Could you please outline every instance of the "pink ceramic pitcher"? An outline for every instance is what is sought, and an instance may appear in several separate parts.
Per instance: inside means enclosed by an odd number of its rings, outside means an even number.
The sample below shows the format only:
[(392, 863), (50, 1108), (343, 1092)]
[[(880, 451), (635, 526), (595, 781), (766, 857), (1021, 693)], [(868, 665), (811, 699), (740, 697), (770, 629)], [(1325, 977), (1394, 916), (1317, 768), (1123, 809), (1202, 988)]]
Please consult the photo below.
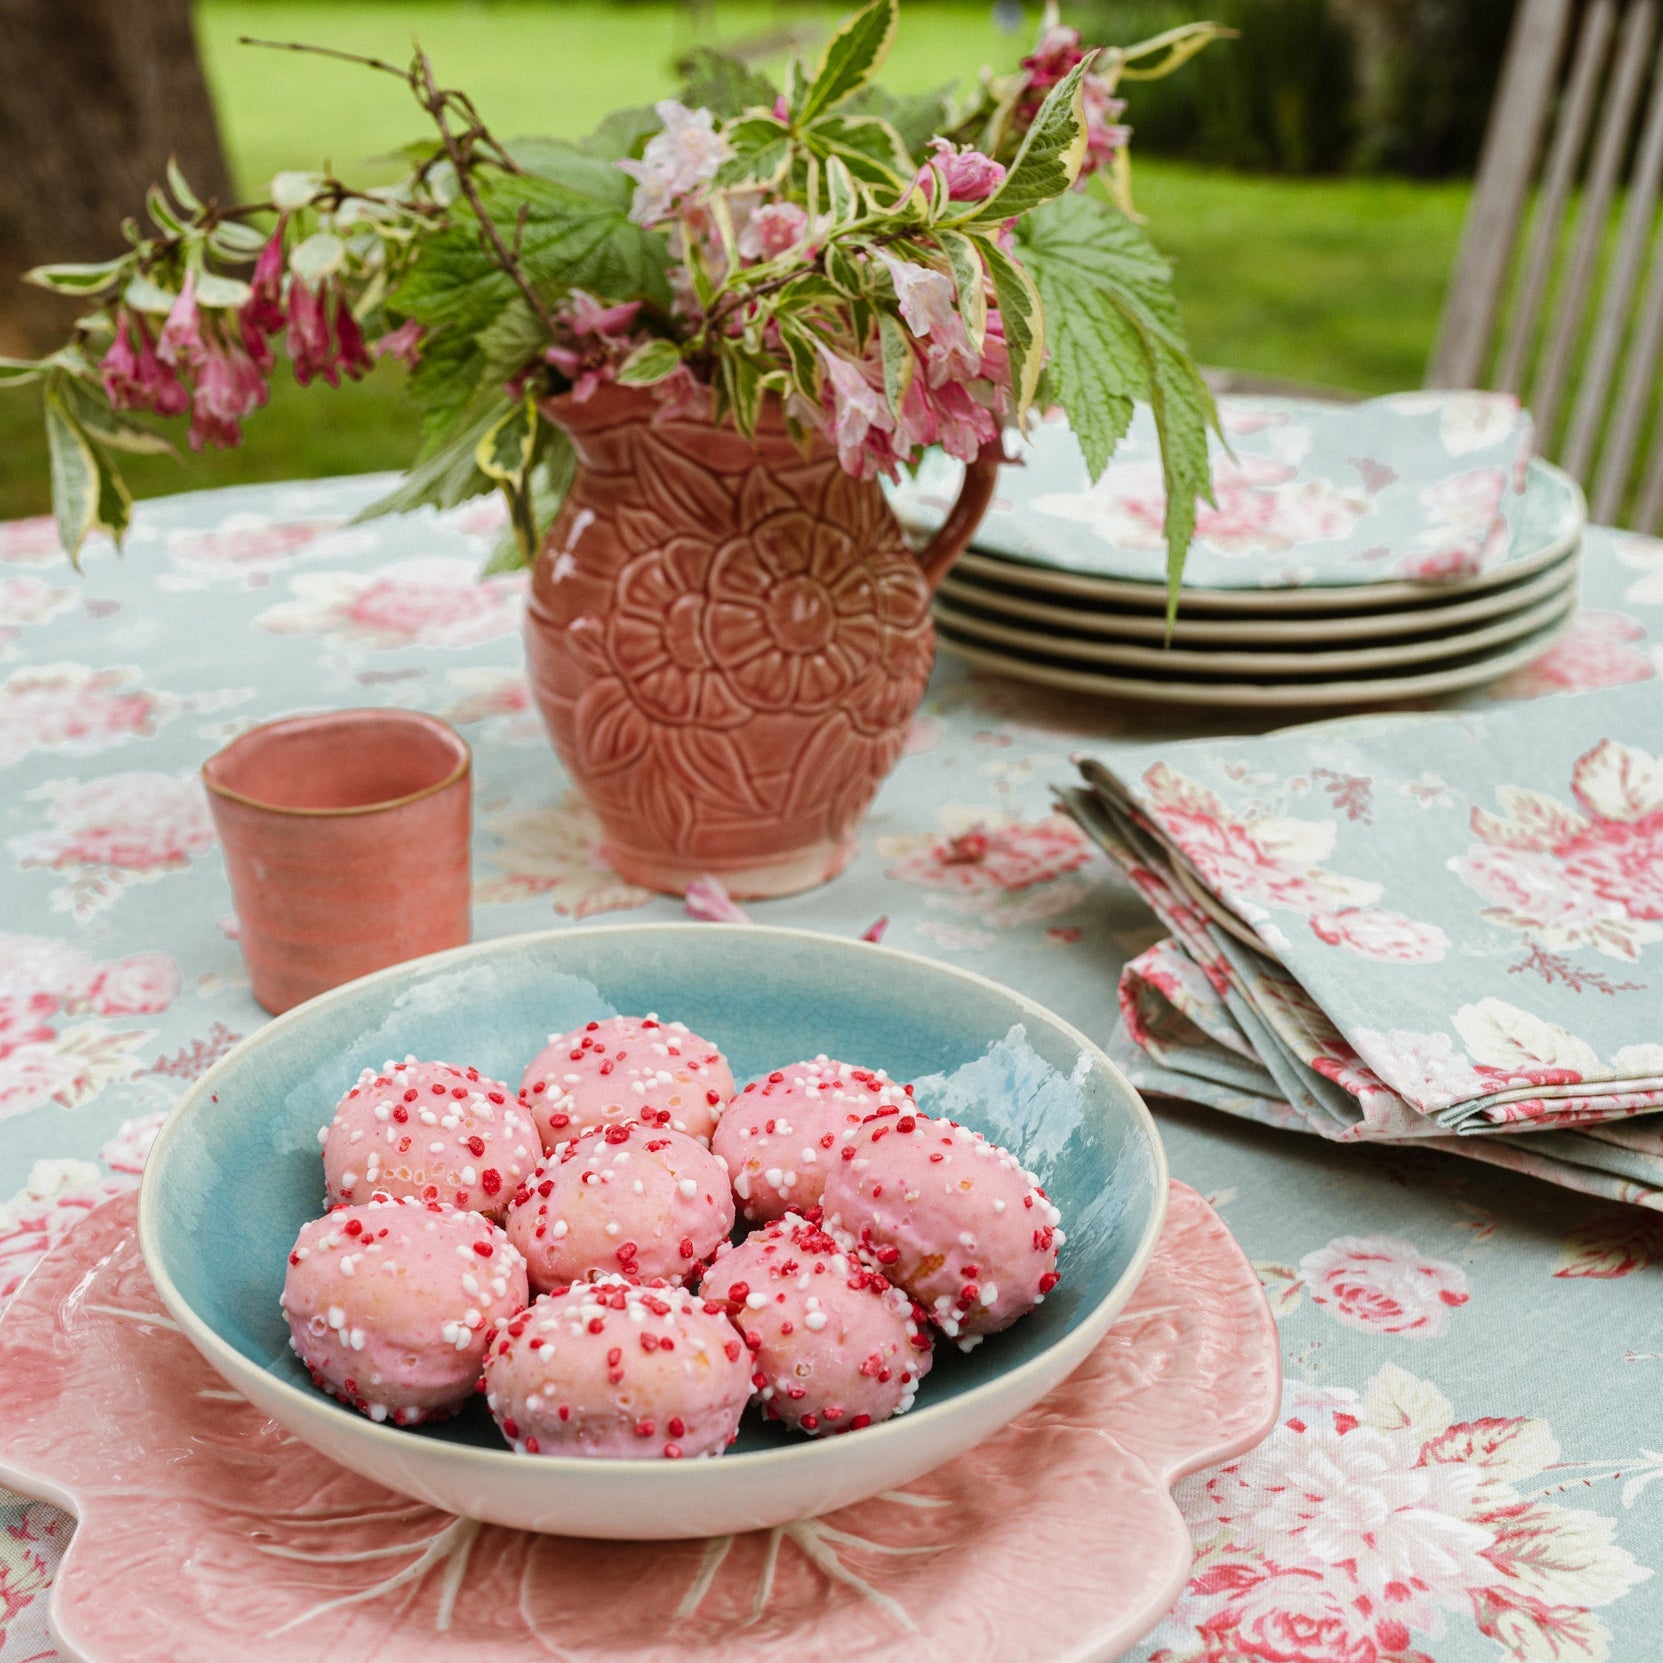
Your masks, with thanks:
[(788, 894), (830, 879), (853, 856), (857, 825), (898, 756), (930, 672), (934, 637), (927, 606), (934, 587), (962, 550), (991, 497), (999, 464), (990, 456), (970, 466), (954, 509), (927, 548), (914, 557), (876, 482), (851, 479), (823, 440), (805, 458), (788, 439), (778, 409), (767, 409), (754, 444), (730, 428), (694, 419), (655, 423), (652, 395), (608, 386), (583, 403), (563, 396), (547, 412), (569, 432), (578, 455), (577, 475), (535, 567), (525, 641), (533, 690), (557, 751), (600, 819), (610, 863), (629, 880), (677, 894), (701, 874), (718, 876), (738, 898)]

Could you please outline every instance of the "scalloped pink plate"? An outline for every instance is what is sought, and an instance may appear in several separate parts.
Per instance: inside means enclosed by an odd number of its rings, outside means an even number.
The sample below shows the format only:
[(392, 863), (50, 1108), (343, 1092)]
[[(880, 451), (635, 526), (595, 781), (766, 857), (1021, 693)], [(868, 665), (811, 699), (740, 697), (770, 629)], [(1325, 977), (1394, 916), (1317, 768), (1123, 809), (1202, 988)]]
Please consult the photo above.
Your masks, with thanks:
[(139, 1253), (131, 1195), (99, 1207), (40, 1264), (0, 1320), (0, 1391), (9, 1410), (0, 1437), (0, 1482), (73, 1511), (79, 1522), (53, 1588), (49, 1619), (60, 1648), (83, 1663), (372, 1663), (420, 1657), (424, 1663), (585, 1663), (777, 1663), (782, 1656), (856, 1657), (879, 1663), (1105, 1663), (1150, 1630), (1180, 1592), (1191, 1562), (1191, 1543), (1169, 1487), (1186, 1473), (1243, 1454), (1272, 1429), (1281, 1375), (1275, 1327), (1256, 1276), (1217, 1215), (1193, 1190), (1174, 1182), (1164, 1232), (1142, 1283), (1091, 1358), (1054, 1393), (975, 1449), (907, 1486), (819, 1519), (708, 1541), (618, 1543), (541, 1536), (456, 1518), (400, 1496), (329, 1462), (224, 1388), (162, 1310)]

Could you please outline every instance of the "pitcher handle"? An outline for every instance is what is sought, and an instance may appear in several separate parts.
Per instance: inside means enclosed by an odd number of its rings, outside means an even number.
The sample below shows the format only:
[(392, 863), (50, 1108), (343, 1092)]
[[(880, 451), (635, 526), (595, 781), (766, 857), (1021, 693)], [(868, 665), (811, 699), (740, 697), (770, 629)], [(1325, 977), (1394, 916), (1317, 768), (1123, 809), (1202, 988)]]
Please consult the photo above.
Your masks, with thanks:
[(1002, 446), (997, 438), (983, 446), (976, 460), (968, 465), (956, 500), (939, 529), (917, 556), (924, 578), (932, 594), (967, 545), (992, 500), (1003, 455)]

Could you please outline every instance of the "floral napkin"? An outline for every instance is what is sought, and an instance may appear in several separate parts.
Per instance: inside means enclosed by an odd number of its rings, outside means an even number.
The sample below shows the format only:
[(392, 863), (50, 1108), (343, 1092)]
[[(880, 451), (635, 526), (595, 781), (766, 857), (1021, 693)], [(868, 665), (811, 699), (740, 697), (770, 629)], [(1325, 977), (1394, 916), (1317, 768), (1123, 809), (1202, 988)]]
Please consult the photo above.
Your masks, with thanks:
[(1293, 1112), (1343, 1138), (1395, 1138), (1593, 1128), (1663, 1106), (1663, 688), (1655, 680), (1576, 698), (1442, 715), (1350, 718), (1256, 738), (1113, 746), (1080, 764), (1091, 789), (1069, 793), (1069, 807), (1141, 890), (1228, 1012), (1211, 1030), (1175, 1005), (1205, 1041), (1210, 1072), (1231, 1089), (1262, 1090), (1265, 1070)]
[[(1119, 987), (1122, 1022), (1110, 1040), (1109, 1052), (1139, 1090), (1203, 1105), (1279, 1128), (1307, 1131), (1333, 1140), (1351, 1137), (1343, 1112), (1314, 1114), (1290, 1099), (1277, 1073), (1260, 1061), (1254, 1045), (1266, 1042), (1263, 1028), (1252, 1041), (1231, 1013), (1240, 996), (1231, 984), (1217, 985), (1175, 938), (1148, 949), (1124, 968)], [(1566, 1131), (1501, 1132), (1484, 1137), (1414, 1136), (1378, 1140), (1438, 1149), (1520, 1171), (1578, 1192), (1663, 1210), (1663, 1135), (1646, 1121), (1625, 1121)], [(1272, 1043), (1267, 1050), (1285, 1077), (1290, 1065), (1286, 1053)]]
[[(1508, 395), (1474, 392), (1414, 392), (1348, 405), (1277, 399), (1224, 399), (1218, 405), (1225, 440), (1211, 439), (1215, 505), (1201, 504), (1184, 582), (1202, 588), (1362, 585), (1401, 580), (1435, 582), (1473, 574), (1505, 561), (1524, 508), (1533, 429), (1529, 415)], [(1078, 444), (1061, 415), (1039, 423), (1001, 477), (999, 493), (974, 539), (976, 548), (1023, 561), (1109, 578), (1165, 583), (1163, 472), (1153, 419), (1142, 405), (1105, 473), (1093, 484)], [(904, 519), (928, 523), (953, 496), (958, 465), (936, 456), (891, 495)]]

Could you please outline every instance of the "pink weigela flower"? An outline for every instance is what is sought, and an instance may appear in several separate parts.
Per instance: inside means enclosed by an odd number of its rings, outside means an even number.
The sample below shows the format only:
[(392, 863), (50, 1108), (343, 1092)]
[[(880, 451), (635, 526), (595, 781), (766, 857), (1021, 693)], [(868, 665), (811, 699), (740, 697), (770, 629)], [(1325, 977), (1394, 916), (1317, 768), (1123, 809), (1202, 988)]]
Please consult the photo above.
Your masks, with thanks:
[(615, 165), (638, 181), (629, 216), (640, 225), (652, 225), (667, 216), (685, 199), (710, 182), (730, 153), (726, 138), (716, 130), (714, 117), (709, 109), (692, 110), (674, 100), (661, 100), (655, 107), (664, 127), (647, 144), (641, 160), (621, 160)]

